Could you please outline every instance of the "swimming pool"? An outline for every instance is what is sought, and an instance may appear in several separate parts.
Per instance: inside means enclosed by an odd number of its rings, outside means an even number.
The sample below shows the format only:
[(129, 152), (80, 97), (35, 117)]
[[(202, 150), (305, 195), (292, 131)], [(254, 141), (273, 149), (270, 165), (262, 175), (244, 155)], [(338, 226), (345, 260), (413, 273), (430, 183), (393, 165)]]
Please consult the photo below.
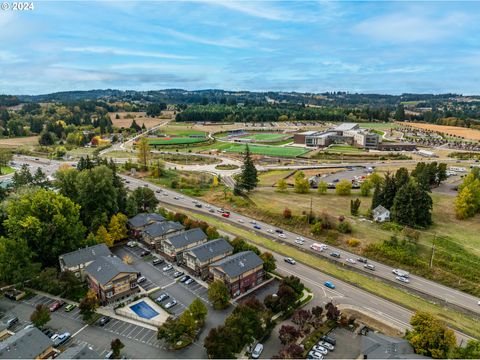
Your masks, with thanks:
[(150, 319), (158, 315), (159, 313), (157, 312), (150, 306), (144, 301), (142, 301), (138, 303), (131, 306), (130, 305), (130, 309), (134, 311), (137, 315), (143, 318)]

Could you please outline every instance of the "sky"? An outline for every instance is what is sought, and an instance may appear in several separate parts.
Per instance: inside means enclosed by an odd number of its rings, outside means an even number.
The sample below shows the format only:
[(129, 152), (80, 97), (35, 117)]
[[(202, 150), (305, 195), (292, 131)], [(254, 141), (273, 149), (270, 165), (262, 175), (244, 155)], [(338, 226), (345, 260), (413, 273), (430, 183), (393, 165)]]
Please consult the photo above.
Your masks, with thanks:
[(480, 2), (438, 1), (306, 1), (226, 1), (208, 0), (186, 1), (71, 1), (33, 1), (34, 9), (29, 11), (0, 10), (0, 94), (39, 94), (60, 91), (115, 88), (125, 90), (156, 90), (168, 88), (180, 88), (190, 90), (207, 89), (316, 92), (335, 91), (399, 94), (406, 92), (480, 94)]

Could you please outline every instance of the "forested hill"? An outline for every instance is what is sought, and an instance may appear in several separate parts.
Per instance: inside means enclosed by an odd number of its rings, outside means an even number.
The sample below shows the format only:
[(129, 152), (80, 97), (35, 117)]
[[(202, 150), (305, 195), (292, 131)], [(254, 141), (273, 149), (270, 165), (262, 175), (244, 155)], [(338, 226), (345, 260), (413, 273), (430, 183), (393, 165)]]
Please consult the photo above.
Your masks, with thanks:
[(238, 105), (236, 104), (259, 105), (277, 103), (299, 104), (323, 106), (358, 107), (362, 106), (375, 107), (393, 107), (403, 102), (412, 102), (423, 103), (430, 106), (461, 97), (456, 94), (404, 94), (400, 95), (364, 94), (341, 92), (309, 93), (285, 92), (259, 92), (218, 90), (214, 89), (190, 91), (179, 89), (172, 89), (149, 91), (142, 91), (106, 89), (107, 90), (70, 91), (39, 95), (16, 95), (21, 102), (44, 102), (49, 101), (68, 102), (84, 100), (136, 101), (143, 102), (160, 102), (172, 104), (196, 104), (200, 105), (215, 104)]

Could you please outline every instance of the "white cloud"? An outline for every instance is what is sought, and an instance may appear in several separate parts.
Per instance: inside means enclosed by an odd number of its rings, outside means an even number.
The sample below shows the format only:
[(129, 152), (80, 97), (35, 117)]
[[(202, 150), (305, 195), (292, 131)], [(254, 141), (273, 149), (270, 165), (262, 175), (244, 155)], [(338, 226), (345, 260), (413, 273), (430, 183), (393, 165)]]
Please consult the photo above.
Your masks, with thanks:
[(185, 40), (197, 43), (208, 45), (224, 47), (237, 48), (244, 48), (252, 46), (252, 42), (236, 37), (230, 37), (219, 39), (210, 39), (198, 36), (185, 33), (171, 29), (164, 29), (165, 32), (175, 37)]
[(251, 16), (269, 20), (282, 21), (287, 21), (291, 20), (289, 14), (284, 11), (280, 9), (269, 6), (267, 8), (264, 3), (258, 1), (254, 2), (224, 1), (210, 0), (203, 1), (212, 5), (220, 6), (228, 9)]
[(0, 50), (0, 62), (7, 63), (12, 63), (19, 62), (21, 61), (20, 57), (11, 52), (3, 50)]
[(459, 12), (450, 14), (442, 18), (430, 17), (420, 14), (419, 8), (414, 8), (410, 11), (406, 11), (398, 12), (382, 16), (373, 17), (362, 22), (353, 28), (355, 31), (380, 41), (405, 42), (438, 41), (455, 36), (459, 30), (469, 22), (470, 18), (468, 15)]
[(102, 47), (91, 46), (87, 47), (68, 47), (64, 49), (65, 51), (72, 52), (90, 53), (105, 54), (127, 56), (147, 57), (158, 58), (174, 59), (181, 60), (186, 60), (195, 59), (195, 57), (189, 56), (180, 55), (158, 52), (141, 51), (125, 49), (106, 47)]

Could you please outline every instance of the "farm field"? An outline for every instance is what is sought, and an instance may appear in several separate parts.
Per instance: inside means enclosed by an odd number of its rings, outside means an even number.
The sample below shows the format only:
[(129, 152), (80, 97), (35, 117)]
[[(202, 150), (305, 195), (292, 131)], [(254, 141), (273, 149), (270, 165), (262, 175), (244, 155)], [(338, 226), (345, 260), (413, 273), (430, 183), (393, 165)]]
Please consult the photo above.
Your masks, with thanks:
[(149, 144), (154, 146), (159, 145), (172, 145), (191, 144), (204, 142), (208, 139), (204, 137), (201, 138), (183, 137), (166, 137), (162, 138), (148, 138)]
[[(120, 119), (115, 119), (117, 112), (110, 112), (109, 115), (114, 127), (123, 128), (127, 128), (131, 126), (133, 120), (135, 119), (136, 123), (140, 126), (144, 125), (148, 129), (159, 124), (166, 119), (147, 117), (145, 112), (119, 112)], [(125, 118), (128, 116), (133, 118)]]
[[(267, 146), (253, 145), (249, 145), (250, 152), (253, 154), (264, 155), (268, 156), (291, 157), (295, 157), (306, 153), (311, 151), (303, 148), (285, 147)], [(232, 145), (229, 147), (224, 149), (226, 152), (241, 153), (245, 152), (245, 145)]]
[(435, 131), (443, 133), (454, 136), (459, 136), (468, 139), (480, 141), (480, 130), (471, 129), (467, 128), (451, 126), (440, 125), (421, 123), (416, 123), (410, 122), (405, 124), (399, 123), (398, 124), (411, 126), (412, 127), (421, 129)]
[(0, 148), (9, 148), (27, 146), (38, 145), (38, 136), (29, 136), (31, 137), (26, 137), (8, 138), (0, 139)]

